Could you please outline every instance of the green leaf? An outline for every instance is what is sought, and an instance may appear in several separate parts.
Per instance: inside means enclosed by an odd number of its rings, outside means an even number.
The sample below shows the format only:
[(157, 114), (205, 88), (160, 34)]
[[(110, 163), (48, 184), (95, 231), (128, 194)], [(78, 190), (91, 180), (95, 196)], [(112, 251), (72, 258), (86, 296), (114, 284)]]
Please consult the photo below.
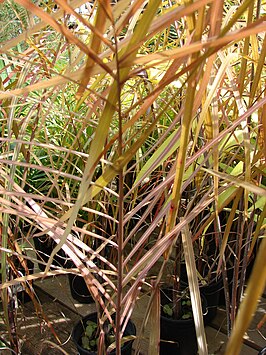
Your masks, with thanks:
[[(142, 168), (139, 173), (137, 177), (136, 176), (135, 184), (142, 179), (149, 170), (153, 171), (154, 170), (161, 164), (170, 156), (172, 155), (174, 151), (176, 151), (179, 146), (179, 142), (180, 140), (177, 135), (179, 131), (179, 129), (175, 131), (165, 140), (166, 141), (162, 144), (161, 144), (155, 152)], [(172, 145), (171, 149), (167, 149), (171, 143), (172, 143)]]
[(91, 338), (93, 334), (97, 328), (97, 324), (95, 322), (91, 321), (87, 321), (87, 325), (85, 331), (85, 333), (88, 338)]
[(251, 183), (247, 181), (242, 180), (231, 175), (226, 174), (218, 172), (216, 172), (210, 169), (202, 168), (202, 170), (203, 170), (211, 174), (211, 175), (218, 176), (218, 177), (234, 184), (237, 186), (243, 187), (244, 188), (258, 195), (260, 195), (266, 197), (266, 189), (263, 187), (258, 186), (253, 183)]
[(168, 304), (167, 304), (163, 306), (163, 312), (167, 315), (171, 317), (173, 314), (173, 312), (172, 307)]
[(191, 312), (189, 312), (185, 314), (182, 316), (182, 319), (190, 319), (192, 316)]
[(90, 343), (90, 341), (88, 337), (87, 336), (83, 336), (82, 339), (82, 346), (84, 349), (91, 350)]

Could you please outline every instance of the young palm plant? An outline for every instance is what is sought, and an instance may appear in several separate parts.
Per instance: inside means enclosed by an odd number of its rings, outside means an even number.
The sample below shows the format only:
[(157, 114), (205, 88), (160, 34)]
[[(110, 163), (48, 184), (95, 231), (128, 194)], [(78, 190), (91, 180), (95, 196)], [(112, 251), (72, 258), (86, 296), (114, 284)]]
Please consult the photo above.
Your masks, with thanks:
[[(258, 226), (249, 232), (248, 242), (252, 249), (260, 235), (265, 216), (263, 203), (266, 194), (264, 184), (265, 145), (261, 138), (265, 131), (265, 101), (263, 68), (265, 55), (265, 25), (262, 6), (254, 1), (235, 2), (200, 0), (191, 2), (167, 1), (121, 0), (114, 3), (107, 0), (88, 2), (81, 0), (34, 3), (29, 0), (14, 0), (28, 15), (28, 23), (23, 22), (22, 33), (3, 43), (0, 49), (1, 61), (1, 122), (1, 213), (2, 235), (1, 244), (2, 302), (6, 310), (11, 301), (8, 287), (22, 281), (69, 272), (81, 273), (98, 307), (98, 315), (114, 325), (117, 354), (121, 351), (121, 338), (142, 290), (149, 288), (151, 297), (143, 323), (143, 328), (149, 317), (159, 324), (160, 305), (158, 287), (177, 241), (182, 238), (200, 354), (207, 354), (192, 241), (198, 237), (192, 227), (197, 217), (208, 209), (212, 212), (219, 230), (218, 212), (225, 207), (231, 208), (230, 218), (241, 213), (247, 224), (252, 216)], [(43, 272), (10, 280), (6, 271), (10, 254), (27, 260), (20, 248), (32, 246), (32, 238), (48, 236), (56, 245)], [(69, 270), (53, 265), (54, 256), (61, 249), (77, 268)], [(227, 230), (223, 239), (219, 233), (217, 240), (220, 250), (219, 264), (225, 275), (226, 269), (223, 253), (228, 244)], [(183, 214), (182, 193), (190, 185), (196, 186), (194, 195)], [(155, 329), (150, 338), (149, 350), (152, 355), (158, 353), (160, 334)], [(15, 232), (17, 249), (11, 239), (15, 226), (31, 225), (25, 237)], [(250, 301), (254, 307), (266, 281), (259, 274), (257, 294)], [(162, 263), (154, 283), (149, 277), (149, 273), (160, 259)], [(233, 331), (228, 347), (228, 355), (232, 346), (239, 346), (241, 339)], [(261, 263), (265, 255), (263, 239), (256, 263)], [(102, 330), (99, 340), (98, 353), (104, 352), (104, 334)], [(238, 206), (229, 204), (236, 197), (243, 202)], [(236, 247), (240, 257), (244, 241)], [(12, 325), (6, 311), (6, 324)], [(83, 14), (80, 9), (85, 3), (86, 7)]]

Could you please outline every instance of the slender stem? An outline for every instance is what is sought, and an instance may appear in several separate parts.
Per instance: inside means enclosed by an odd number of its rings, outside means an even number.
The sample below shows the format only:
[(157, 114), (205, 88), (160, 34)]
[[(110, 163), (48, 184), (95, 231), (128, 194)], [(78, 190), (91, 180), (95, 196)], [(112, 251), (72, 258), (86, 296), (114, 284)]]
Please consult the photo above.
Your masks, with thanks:
[(8, 314), (9, 328), (11, 344), (10, 344), (12, 348), (16, 353), (17, 355), (19, 352), (19, 347), (18, 343), (17, 332), (15, 322), (15, 306), (13, 298), (9, 300), (8, 305)]
[(123, 266), (123, 211), (123, 175), (123, 171), (119, 171), (119, 212), (118, 235), (118, 264), (117, 271), (118, 269), (117, 284), (117, 297), (116, 320), (116, 354), (119, 355), (121, 354), (121, 338), (120, 334), (121, 328), (121, 306), (122, 296)]
[(231, 306), (230, 301), (230, 295), (228, 281), (225, 258), (223, 255), (222, 269), (222, 273), (224, 289), (225, 303), (226, 309), (227, 327), (227, 335), (230, 336), (231, 332), (231, 327), (232, 329), (231, 323), (230, 310)]
[(246, 238), (244, 242), (244, 250), (242, 254), (241, 252), (241, 256), (243, 254), (241, 271), (239, 279), (239, 291), (237, 297), (237, 303), (238, 307), (239, 307), (241, 300), (243, 294), (246, 276), (246, 274), (248, 263), (248, 253), (250, 246), (252, 236), (252, 232), (254, 223), (254, 211), (253, 211), (250, 218), (250, 223), (247, 227), (247, 234)]
[(182, 249), (181, 241), (182, 243), (181, 238), (177, 238), (176, 242), (175, 255), (174, 272), (173, 293), (173, 303), (174, 307), (173, 311), (175, 319), (179, 319), (181, 311), (180, 289), (180, 285), (181, 261), (181, 247)]
[(244, 205), (243, 196), (240, 202), (239, 215), (237, 229), (237, 233), (236, 252), (236, 256), (234, 262), (233, 282), (232, 287), (232, 294), (231, 305), (232, 303), (231, 312), (231, 320), (232, 324), (234, 323), (237, 311), (237, 307), (238, 307), (236, 300), (237, 300), (238, 287), (239, 273), (241, 257), (241, 252), (243, 240), (243, 227), (245, 223), (244, 218), (243, 220), (244, 209)]
[[(121, 321), (121, 306), (122, 296), (123, 288), (122, 290), (123, 274), (123, 252), (124, 232), (123, 228), (124, 212), (124, 181), (123, 166), (119, 170), (118, 177), (119, 181), (118, 182), (119, 186), (118, 197), (118, 223), (117, 242), (118, 248), (117, 250), (118, 254), (117, 277), (117, 290), (116, 313), (116, 354), (121, 355), (121, 336), (122, 338), (121, 330), (122, 326)], [(118, 144), (118, 155), (122, 157), (123, 149), (123, 127), (122, 114), (121, 95), (120, 72), (119, 68), (118, 49), (117, 37), (115, 36), (115, 47), (117, 52), (116, 56), (117, 76), (117, 92), (118, 114), (119, 123)]]

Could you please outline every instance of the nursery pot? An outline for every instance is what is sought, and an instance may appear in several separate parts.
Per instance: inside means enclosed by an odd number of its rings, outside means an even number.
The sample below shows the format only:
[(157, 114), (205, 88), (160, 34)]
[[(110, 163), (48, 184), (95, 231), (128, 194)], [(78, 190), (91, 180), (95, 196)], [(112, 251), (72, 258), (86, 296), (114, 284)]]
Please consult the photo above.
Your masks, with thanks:
[[(71, 274), (71, 272), (68, 276), (71, 294), (74, 299), (83, 304), (89, 304), (94, 303), (94, 300), (90, 292), (84, 279), (81, 275)], [(70, 260), (66, 263), (65, 267), (69, 269), (75, 267), (75, 264)], [(95, 272), (94, 271), (94, 275), (99, 282), (103, 281), (101, 276), (100, 276)], [(97, 266), (97, 262), (96, 260), (96, 264)]]
[[(19, 286), (14, 286), (18, 289), (16, 289), (17, 295), (18, 300), (23, 304), (28, 302), (32, 300), (21, 284), (17, 285)], [(29, 274), (33, 274), (34, 270), (34, 264), (31, 260), (27, 260), (27, 265), (29, 273)], [(18, 267), (18, 270), (22, 277), (26, 275), (25, 270), (20, 264)]]
[[(161, 310), (160, 325), (160, 355), (196, 355), (198, 350), (196, 333), (194, 321), (193, 319), (174, 319), (164, 316)], [(167, 289), (161, 292), (161, 301), (162, 305), (168, 303), (165, 298), (170, 296), (171, 290)], [(207, 302), (204, 296), (205, 295), (201, 295), (203, 315), (205, 312), (206, 314)]]
[[(84, 328), (86, 327), (86, 322), (89, 320), (93, 321), (93, 322), (97, 323), (97, 312), (90, 314), (83, 318), (75, 325), (73, 329), (72, 336), (74, 342), (77, 348), (78, 352), (79, 355), (95, 355), (98, 353), (90, 351), (83, 348), (82, 345), (81, 339), (84, 332)], [(131, 340), (127, 342), (121, 347), (121, 354), (124, 355), (131, 355), (132, 351), (133, 340)], [(134, 324), (130, 319), (125, 329), (124, 335), (127, 336), (132, 335), (136, 335), (136, 329)], [(113, 355), (117, 354), (115, 349), (111, 351), (108, 355)]]
[(262, 348), (258, 354), (259, 355), (266, 355), (266, 347)]
[(195, 327), (193, 319), (187, 320), (176, 320), (165, 317), (161, 315), (160, 320), (161, 333), (160, 348), (160, 355), (192, 355), (197, 354), (197, 348), (198, 350), (197, 341)]
[(217, 313), (217, 306), (219, 305), (220, 293), (223, 287), (223, 281), (221, 276), (218, 280), (200, 288), (201, 293), (205, 296), (207, 303), (207, 308), (208, 312), (204, 315), (204, 324), (207, 325), (211, 323), (211, 322), (215, 317)]
[(82, 276), (77, 275), (73, 274), (68, 274), (69, 283), (71, 294), (74, 299), (80, 303), (87, 304), (93, 303), (94, 301), (93, 296), (92, 298), (91, 294), (88, 289), (85, 281)]
[[(217, 313), (217, 307), (220, 303), (220, 295), (221, 291), (223, 288), (223, 280), (221, 276), (216, 280), (216, 279), (211, 280), (208, 284), (200, 286), (200, 290), (201, 294), (205, 296), (207, 303), (207, 311), (205, 315), (204, 313), (204, 322), (205, 326), (211, 323), (211, 322), (215, 317)], [(181, 267), (181, 289), (183, 286), (183, 288), (188, 286), (188, 281), (187, 277), (186, 268), (184, 264), (182, 264)]]
[[(37, 259), (46, 263), (47, 263), (52, 252), (57, 244), (57, 243), (52, 240), (53, 239), (46, 236), (43, 237), (34, 237), (33, 239), (34, 243), (37, 253)], [(54, 256), (53, 260), (53, 264), (57, 266), (64, 267), (66, 267), (67, 261), (66, 255), (62, 249)], [(39, 268), (41, 271), (45, 271), (45, 264), (39, 263), (38, 264)]]
[(68, 274), (68, 278), (71, 295), (74, 299), (80, 303), (81, 303), (87, 304), (95, 302), (82, 276), (72, 274)]

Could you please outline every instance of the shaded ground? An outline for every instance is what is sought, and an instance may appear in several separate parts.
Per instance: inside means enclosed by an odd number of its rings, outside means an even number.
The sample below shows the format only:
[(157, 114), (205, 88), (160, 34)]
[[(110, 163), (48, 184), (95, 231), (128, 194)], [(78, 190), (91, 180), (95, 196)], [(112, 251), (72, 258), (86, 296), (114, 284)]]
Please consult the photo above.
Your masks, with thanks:
[[(24, 305), (19, 315), (18, 326), (18, 333), (23, 342), (22, 353), (24, 355), (31, 355), (36, 354), (41, 355), (53, 355), (62, 354), (62, 351), (58, 350), (58, 343), (45, 321), (37, 317), (32, 302), (29, 302)], [(37, 294), (41, 301), (44, 313), (49, 320), (57, 335), (61, 343), (60, 347), (68, 354), (77, 354), (76, 348), (71, 338), (71, 332), (74, 325), (81, 317), (50, 297), (46, 295), (41, 290), (37, 290)], [(62, 294), (65, 292), (62, 289)]]

